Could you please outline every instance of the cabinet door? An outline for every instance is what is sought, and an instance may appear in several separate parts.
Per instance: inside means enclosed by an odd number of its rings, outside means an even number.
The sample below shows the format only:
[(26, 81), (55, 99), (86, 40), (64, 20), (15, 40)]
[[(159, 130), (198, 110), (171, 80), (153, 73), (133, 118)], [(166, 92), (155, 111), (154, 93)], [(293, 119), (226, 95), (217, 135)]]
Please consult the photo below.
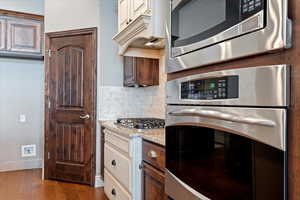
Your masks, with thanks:
[(160, 171), (151, 166), (144, 162), (143, 165), (144, 166), (143, 171), (143, 188), (144, 186), (143, 193), (143, 199), (146, 200), (163, 200), (167, 199), (164, 190), (164, 181), (165, 177), (163, 173)]
[(141, 15), (144, 14), (151, 14), (148, 12), (150, 12), (149, 8), (150, 4), (149, 6), (149, 0), (132, 0), (132, 13), (133, 19), (135, 19)]
[(124, 57), (124, 86), (130, 87), (135, 85), (136, 83), (137, 85), (136, 74), (136, 59), (133, 57)]
[(36, 54), (42, 54), (42, 40), (43, 26), (42, 22), (34, 20), (21, 19), (15, 18), (10, 18), (8, 19), (7, 20), (7, 50), (13, 52), (31, 53)]
[(137, 73), (138, 84), (142, 86), (148, 86), (159, 85), (159, 61), (158, 59), (142, 58), (136, 58), (136, 69)]
[(6, 21), (5, 19), (1, 19), (0, 17), (0, 51), (3, 50), (5, 50), (5, 45), (6, 47), (5, 40), (5, 33)]
[(119, 32), (123, 30), (128, 24), (130, 15), (130, 0), (118, 0), (118, 8), (119, 24)]

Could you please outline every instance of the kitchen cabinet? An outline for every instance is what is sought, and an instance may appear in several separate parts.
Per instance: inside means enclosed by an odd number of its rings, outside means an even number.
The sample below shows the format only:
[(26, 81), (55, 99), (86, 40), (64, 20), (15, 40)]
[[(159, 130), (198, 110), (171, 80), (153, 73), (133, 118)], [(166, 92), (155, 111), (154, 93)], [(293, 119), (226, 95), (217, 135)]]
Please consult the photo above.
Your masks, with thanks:
[(12, 52), (16, 52), (34, 54), (42, 54), (42, 24), (40, 21), (24, 19), (14, 18), (9, 18), (5, 21), (7, 22), (7, 27), (6, 31), (7, 37), (7, 51)]
[(134, 87), (132, 86), (138, 87), (142, 86), (143, 87), (150, 86), (159, 85), (159, 59), (144, 58), (134, 57), (124, 57), (124, 86), (127, 87)]
[(43, 33), (44, 35), (43, 26), (43, 17), (29, 14), (7, 11), (0, 10), (0, 56), (13, 57), (18, 57), (39, 59), (43, 59)]
[(119, 0), (118, 3), (118, 16), (119, 30), (123, 30), (128, 24), (130, 19), (130, 1), (132, 0)]
[(164, 183), (165, 177), (164, 173), (165, 163), (165, 151), (164, 147), (158, 145), (144, 140), (143, 143), (143, 199), (146, 200), (166, 200), (167, 198), (164, 191)]
[(5, 49), (5, 25), (6, 27), (5, 19), (1, 19), (0, 17), (0, 51), (6, 50)]
[[(148, 48), (161, 49), (164, 47), (164, 42), (165, 32), (164, 26), (166, 17), (165, 12), (168, 5), (168, 1), (146, 0), (118, 0), (118, 32), (113, 38), (119, 45), (119, 54), (123, 56), (128, 47)], [(150, 46), (144, 45), (151, 41), (156, 41)]]
[(126, 137), (126, 134), (121, 134), (110, 130), (106, 128), (103, 130), (104, 136), (104, 190), (106, 195), (109, 199), (130, 200), (134, 199), (135, 200), (141, 199), (141, 194), (142, 190), (141, 185), (141, 171), (140, 166), (142, 162), (142, 152), (141, 148), (142, 144), (142, 139), (139, 137)]
[(140, 16), (140, 15), (145, 14), (150, 14), (151, 10), (150, 9), (150, 1), (148, 0), (133, 0), (131, 1), (132, 3), (132, 16), (133, 20), (134, 20)]

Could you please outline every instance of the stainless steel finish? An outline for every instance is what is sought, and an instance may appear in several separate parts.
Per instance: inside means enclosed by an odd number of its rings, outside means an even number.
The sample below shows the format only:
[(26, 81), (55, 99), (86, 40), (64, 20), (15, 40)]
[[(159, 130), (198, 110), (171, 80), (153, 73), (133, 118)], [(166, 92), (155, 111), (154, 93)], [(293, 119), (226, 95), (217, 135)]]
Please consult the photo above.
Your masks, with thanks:
[(167, 195), (177, 200), (210, 200), (210, 199), (201, 194), (183, 182), (174, 175), (168, 170), (166, 168), (165, 175), (165, 191)]
[[(264, 24), (264, 11), (262, 11), (234, 26), (216, 35), (215, 36), (199, 42), (198, 43), (180, 47), (173, 47), (171, 51), (171, 55), (172, 57), (176, 57), (189, 52), (206, 47), (207, 46), (218, 43), (237, 36), (250, 32), (263, 28)], [(246, 31), (243, 31), (243, 27), (247, 25), (250, 20), (257, 20), (257, 26), (254, 27)]]
[[(286, 65), (276, 65), (272, 66), (253, 67), (231, 70), (219, 71), (201, 74), (194, 75), (166, 82), (166, 104), (172, 104), (217, 105), (235, 105), (248, 106), (271, 107), (284, 107), (289, 105), (290, 85), (290, 68)], [(235, 75), (239, 76), (239, 98), (234, 99), (212, 100), (191, 100), (181, 99), (180, 95), (181, 93), (181, 82), (199, 79), (214, 77), (230, 76)]]
[(79, 119), (89, 119), (91, 117), (89, 116), (91, 115), (87, 114), (79, 117), (81, 118)]
[(173, 126), (185, 124), (191, 124), (197, 126), (207, 127), (221, 130), (240, 135), (269, 145), (281, 150), (286, 151), (286, 131), (287, 127), (286, 122), (286, 109), (260, 108), (252, 108), (230, 107), (215, 107), (207, 106), (203, 107), (199, 106), (167, 106), (167, 111), (166, 126)]
[(180, 109), (176, 111), (169, 112), (168, 115), (179, 116), (194, 116), (205, 117), (213, 119), (217, 119), (226, 121), (239, 123), (244, 124), (256, 125), (261, 126), (267, 126), (272, 127), (276, 126), (275, 122), (267, 119), (254, 118), (248, 117), (241, 117), (230, 114), (232, 113), (221, 112), (204, 108), (188, 108), (186, 109)]
[[(218, 63), (229, 60), (243, 57), (291, 47), (291, 22), (288, 18), (287, 12), (288, 4), (288, 0), (267, 0), (267, 16), (266, 14), (267, 23), (265, 28), (222, 42), (220, 42), (227, 39), (230, 34), (228, 32), (235, 32), (237, 35), (237, 27), (233, 30), (229, 31), (210, 39), (199, 42), (198, 46), (188, 46), (177, 48), (173, 51), (173, 55), (178, 55), (178, 53), (187, 53), (173, 58), (171, 55), (171, 32), (171, 20), (169, 15), (167, 18), (167, 28), (166, 32), (168, 40), (167, 45), (167, 59), (166, 72), (170, 73), (183, 70), (210, 64)], [(199, 48), (203, 48), (189, 53), (190, 50)], [(170, 5), (168, 13), (171, 13), (171, 7)], [(204, 48), (203, 47), (208, 45), (212, 45)], [(240, 23), (238, 28), (240, 30)]]
[(157, 153), (155, 151), (151, 150), (150, 150), (147, 155), (152, 158), (157, 158)]

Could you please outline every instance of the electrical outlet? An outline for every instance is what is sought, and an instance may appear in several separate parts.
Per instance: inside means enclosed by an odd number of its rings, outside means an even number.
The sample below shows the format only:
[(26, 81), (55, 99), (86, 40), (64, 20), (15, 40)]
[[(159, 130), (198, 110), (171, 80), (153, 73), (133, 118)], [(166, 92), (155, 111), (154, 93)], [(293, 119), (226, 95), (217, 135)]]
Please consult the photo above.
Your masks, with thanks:
[(34, 144), (30, 145), (22, 145), (21, 149), (22, 148), (21, 152), (22, 150), (22, 157), (35, 157), (36, 155), (36, 145)]
[(26, 121), (26, 115), (24, 114), (20, 114), (19, 119), (19, 120), (21, 123), (25, 123)]

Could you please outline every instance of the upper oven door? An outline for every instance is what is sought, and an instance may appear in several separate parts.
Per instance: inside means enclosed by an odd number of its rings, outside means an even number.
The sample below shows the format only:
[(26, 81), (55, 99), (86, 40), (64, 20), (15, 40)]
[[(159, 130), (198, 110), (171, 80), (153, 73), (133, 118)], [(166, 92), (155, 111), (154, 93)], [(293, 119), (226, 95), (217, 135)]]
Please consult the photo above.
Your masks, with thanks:
[[(211, 45), (248, 32), (263, 28), (264, 26), (264, 0), (173, 0), (171, 6), (171, 37), (172, 57), (174, 57)], [(249, 21), (251, 19), (252, 26), (248, 29), (242, 30), (240, 26), (242, 24)]]

